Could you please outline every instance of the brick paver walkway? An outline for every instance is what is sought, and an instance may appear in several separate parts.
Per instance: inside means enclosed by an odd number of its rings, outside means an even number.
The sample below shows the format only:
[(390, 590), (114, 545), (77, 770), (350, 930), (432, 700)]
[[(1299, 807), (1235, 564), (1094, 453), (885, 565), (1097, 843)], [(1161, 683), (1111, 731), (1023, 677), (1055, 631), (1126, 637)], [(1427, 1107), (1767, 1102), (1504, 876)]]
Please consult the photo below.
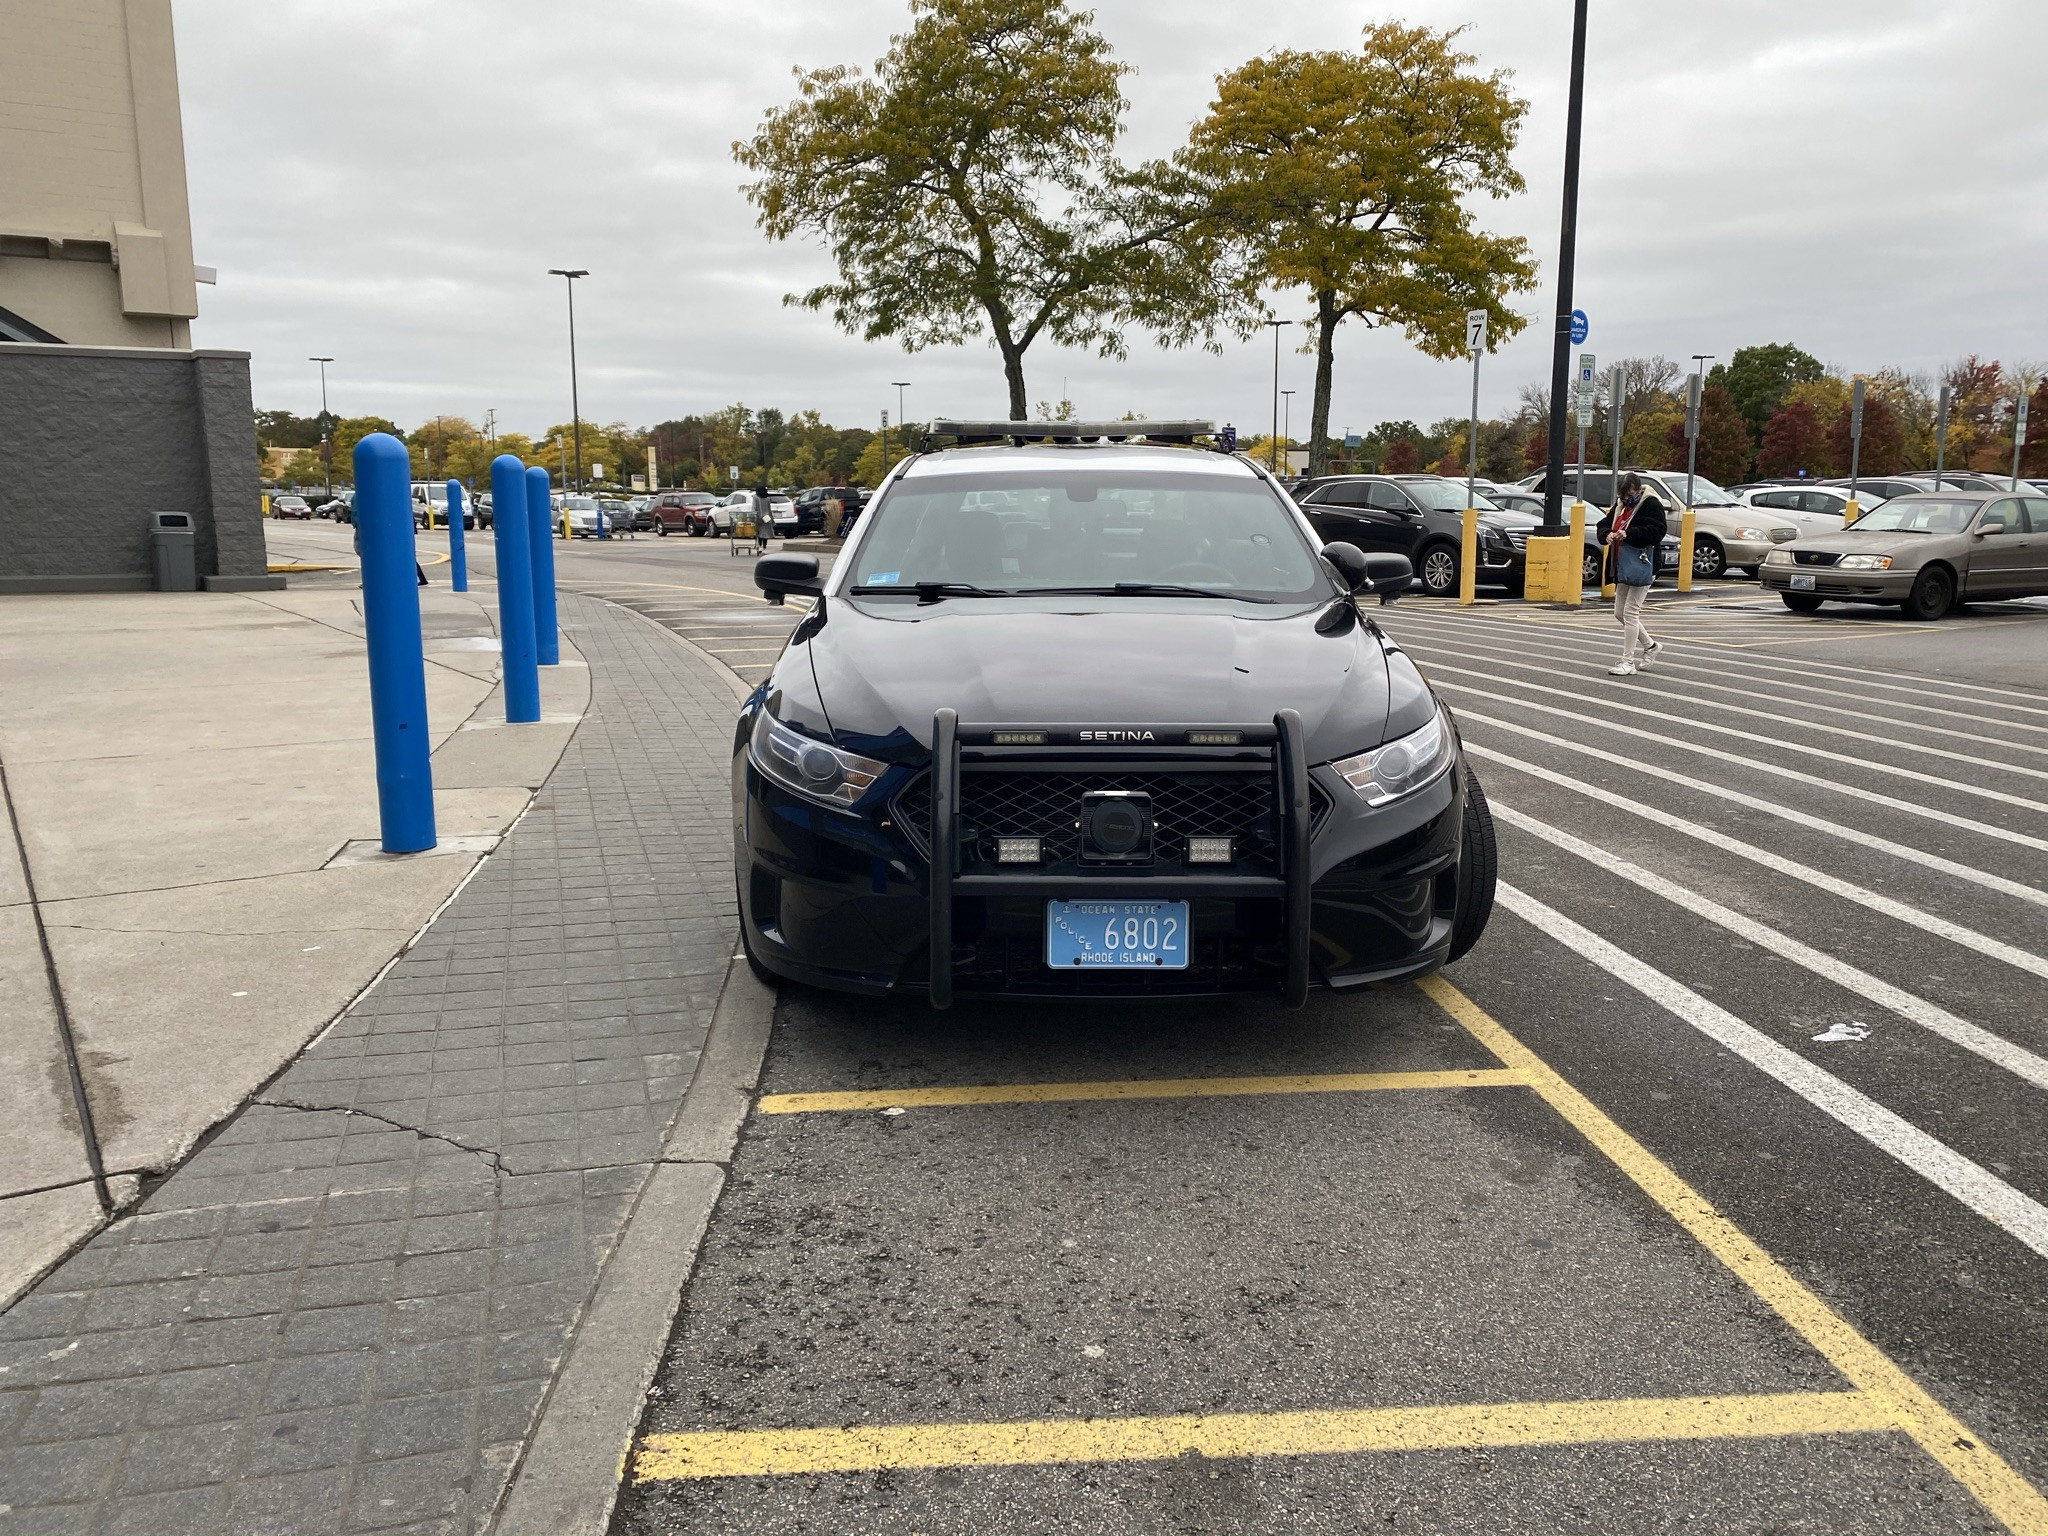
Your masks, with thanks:
[(694, 1064), (734, 947), (728, 783), (734, 699), (726, 683), (648, 622), (607, 604), (563, 594), (563, 618), (593, 669), (591, 709), (537, 803), (444, 914), (369, 995), (129, 1216), (108, 1228), (0, 1318), (0, 1532), (186, 1533), (472, 1532), (488, 1517), (598, 1272), (652, 1166)]

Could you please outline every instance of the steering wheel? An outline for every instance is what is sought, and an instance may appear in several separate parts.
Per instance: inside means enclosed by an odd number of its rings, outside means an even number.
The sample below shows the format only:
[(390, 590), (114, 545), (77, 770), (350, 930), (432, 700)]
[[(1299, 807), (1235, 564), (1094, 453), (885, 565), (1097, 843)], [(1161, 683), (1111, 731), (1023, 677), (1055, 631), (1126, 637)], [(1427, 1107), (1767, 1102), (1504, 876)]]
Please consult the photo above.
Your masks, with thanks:
[(1202, 561), (1189, 561), (1171, 567), (1162, 572), (1162, 580), (1190, 584), (1201, 578), (1220, 581), (1226, 584), (1235, 584), (1236, 578), (1232, 573), (1218, 564)]

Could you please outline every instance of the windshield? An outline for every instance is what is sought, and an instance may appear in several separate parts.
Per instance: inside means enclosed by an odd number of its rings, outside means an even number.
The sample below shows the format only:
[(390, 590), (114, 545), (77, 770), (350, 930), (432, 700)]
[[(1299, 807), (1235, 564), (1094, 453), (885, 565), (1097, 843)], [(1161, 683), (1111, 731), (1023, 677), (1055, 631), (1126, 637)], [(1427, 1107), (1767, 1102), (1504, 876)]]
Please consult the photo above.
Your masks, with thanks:
[[(1737, 499), (1715, 483), (1703, 477), (1694, 476), (1691, 481), (1693, 495), (1690, 504), (1694, 508), (1706, 506), (1733, 506), (1740, 505)], [(1674, 499), (1682, 501), (1688, 483), (1683, 477), (1672, 475), (1667, 477), (1667, 483)]]
[[(1436, 481), (1400, 481), (1403, 490), (1425, 508), (1437, 510), (1463, 510), (1467, 504), (1467, 491), (1464, 482)], [(1488, 498), (1487, 494), (1474, 490), (1472, 503), (1478, 510), (1495, 510), (1499, 505)]]
[(595, 498), (580, 496), (571, 496), (566, 498), (563, 503), (565, 509), (575, 511), (592, 511), (597, 509), (597, 502)]
[(899, 483), (863, 521), (873, 523), (860, 549), (853, 586), (871, 593), (929, 582), (956, 583), (1007, 594), (1075, 588), (1111, 589), (1124, 584), (1192, 587), (1224, 596), (1320, 598), (1328, 593), (1328, 580), (1293, 518), (1261, 480), (1158, 470), (1047, 470), (1042, 472), (936, 476)]
[(1906, 531), (1940, 533), (1961, 532), (1967, 527), (1980, 506), (1977, 501), (1958, 501), (1912, 496), (1888, 501), (1864, 515), (1853, 526), (1854, 531)]

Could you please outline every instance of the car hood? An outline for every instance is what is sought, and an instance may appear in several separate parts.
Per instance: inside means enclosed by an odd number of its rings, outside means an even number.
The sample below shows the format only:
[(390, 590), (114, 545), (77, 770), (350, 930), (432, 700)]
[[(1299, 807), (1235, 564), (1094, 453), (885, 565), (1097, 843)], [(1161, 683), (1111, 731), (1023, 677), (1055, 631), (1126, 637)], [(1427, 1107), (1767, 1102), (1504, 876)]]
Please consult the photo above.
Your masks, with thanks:
[(1931, 548), (1962, 536), (1848, 528), (1840, 531), (1801, 538), (1788, 547), (1796, 550), (1841, 554), (1851, 553), (1925, 556)]
[(888, 755), (887, 741), (929, 749), (935, 710), (950, 706), (967, 724), (1063, 724), (1111, 728), (1164, 724), (1262, 725), (1286, 707), (1302, 714), (1312, 763), (1352, 754), (1426, 722), (1433, 705), (1416, 669), (1376, 629), (1341, 603), (1251, 618), (1218, 601), (1194, 609), (1158, 599), (1112, 599), (1113, 607), (1077, 607), (1075, 599), (951, 600), (923, 607), (834, 600), (822, 619), (807, 620), (775, 671), (781, 683), (791, 665), (808, 659), (816, 697), (841, 743)]

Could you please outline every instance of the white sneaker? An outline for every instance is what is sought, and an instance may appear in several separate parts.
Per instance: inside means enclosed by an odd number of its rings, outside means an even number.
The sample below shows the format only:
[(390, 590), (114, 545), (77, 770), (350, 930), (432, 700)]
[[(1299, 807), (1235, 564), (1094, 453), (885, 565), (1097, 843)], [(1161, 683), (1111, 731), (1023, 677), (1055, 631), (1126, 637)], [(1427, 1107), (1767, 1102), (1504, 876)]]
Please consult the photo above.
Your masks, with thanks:
[(1616, 676), (1631, 676), (1636, 675), (1639, 669), (1636, 663), (1626, 660), (1609, 669), (1609, 675)]

